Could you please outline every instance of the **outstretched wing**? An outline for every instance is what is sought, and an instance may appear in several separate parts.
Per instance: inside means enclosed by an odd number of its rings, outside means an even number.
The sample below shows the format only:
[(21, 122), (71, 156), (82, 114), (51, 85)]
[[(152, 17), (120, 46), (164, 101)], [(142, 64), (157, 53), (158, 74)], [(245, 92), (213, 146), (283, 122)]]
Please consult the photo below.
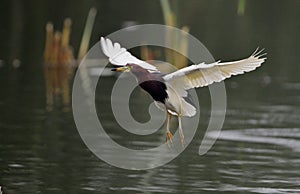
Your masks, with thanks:
[(167, 83), (171, 84), (172, 86), (179, 91), (183, 97), (187, 94), (184, 90), (187, 90), (192, 88), (203, 87), (211, 84), (215, 82), (219, 82), (234, 75), (243, 74), (243, 73), (255, 70), (258, 67), (264, 62), (266, 58), (261, 58), (266, 54), (261, 54), (262, 50), (256, 49), (254, 53), (249, 57), (245, 59), (240, 60), (231, 62), (223, 62), (223, 63), (219, 61), (211, 64), (207, 64), (203, 63), (196, 65), (192, 65), (188, 67), (178, 70), (172, 73), (168, 74), (163, 77)]
[(120, 66), (124, 66), (129, 63), (133, 63), (140, 66), (145, 69), (149, 70), (151, 72), (158, 72), (157, 68), (154, 66), (146, 62), (139, 59), (134, 56), (124, 48), (123, 49), (119, 43), (114, 43), (114, 45), (110, 39), (106, 39), (102, 37), (101, 36), (100, 44), (101, 42), (101, 47), (103, 52), (109, 59), (110, 63), (111, 63), (114, 65)]

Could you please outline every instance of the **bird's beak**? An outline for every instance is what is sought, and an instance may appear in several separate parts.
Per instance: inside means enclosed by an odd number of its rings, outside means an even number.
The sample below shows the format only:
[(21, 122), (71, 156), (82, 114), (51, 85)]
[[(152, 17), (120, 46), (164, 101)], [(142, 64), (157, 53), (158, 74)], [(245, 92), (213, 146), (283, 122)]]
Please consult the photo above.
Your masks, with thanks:
[(118, 67), (120, 68), (115, 68), (111, 69), (111, 71), (122, 72), (126, 71), (127, 69), (128, 71), (128, 67)]

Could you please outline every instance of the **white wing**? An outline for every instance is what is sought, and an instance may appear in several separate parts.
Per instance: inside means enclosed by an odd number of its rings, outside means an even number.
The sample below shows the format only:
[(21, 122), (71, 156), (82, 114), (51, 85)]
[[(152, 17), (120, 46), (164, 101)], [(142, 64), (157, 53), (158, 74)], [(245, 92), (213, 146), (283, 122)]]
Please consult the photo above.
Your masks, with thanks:
[(256, 48), (256, 51), (249, 57), (245, 59), (240, 60), (231, 62), (227, 62), (221, 63), (220, 61), (211, 64), (207, 64), (203, 63), (196, 65), (192, 65), (188, 67), (181, 69), (169, 74), (165, 75), (164, 79), (174, 87), (179, 92), (181, 96), (186, 96), (187, 94), (186, 90), (193, 88), (202, 87), (209, 85), (215, 82), (219, 82), (234, 75), (243, 74), (243, 73), (255, 70), (258, 67), (264, 62), (266, 58), (260, 58), (266, 54), (260, 54), (263, 50), (258, 51)]
[(104, 54), (108, 57), (109, 57), (109, 61), (114, 65), (120, 66), (124, 66), (129, 63), (133, 63), (142, 67), (150, 71), (151, 72), (155, 71), (156, 72), (158, 71), (156, 67), (148, 63), (137, 58), (129, 53), (126, 49), (121, 47), (119, 43), (114, 43), (114, 45), (110, 39), (106, 39), (102, 37), (101, 38), (100, 43), (101, 41), (101, 47)]

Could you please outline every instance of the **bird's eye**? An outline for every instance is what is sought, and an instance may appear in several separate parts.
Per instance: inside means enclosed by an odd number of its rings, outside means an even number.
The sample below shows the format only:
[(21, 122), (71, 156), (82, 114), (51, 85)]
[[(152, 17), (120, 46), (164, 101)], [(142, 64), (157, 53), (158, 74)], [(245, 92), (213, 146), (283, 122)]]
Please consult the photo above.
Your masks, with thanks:
[(131, 66), (127, 66), (126, 70), (124, 71), (126, 72), (130, 72), (132, 67)]

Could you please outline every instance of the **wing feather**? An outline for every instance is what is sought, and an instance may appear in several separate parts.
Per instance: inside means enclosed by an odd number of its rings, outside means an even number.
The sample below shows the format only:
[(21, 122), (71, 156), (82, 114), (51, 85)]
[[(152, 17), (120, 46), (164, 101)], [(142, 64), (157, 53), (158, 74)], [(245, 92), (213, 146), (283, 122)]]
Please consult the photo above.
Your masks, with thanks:
[(138, 65), (150, 71), (151, 72), (158, 72), (157, 68), (154, 66), (146, 62), (139, 59), (134, 56), (124, 48), (123, 49), (119, 43), (115, 43), (113, 44), (111, 40), (106, 38), (101, 37), (100, 44), (101, 42), (101, 47), (104, 54), (109, 58), (109, 62), (117, 66), (124, 66), (129, 63), (133, 63)]
[(255, 70), (258, 67), (267, 59), (261, 57), (266, 54), (259, 54), (263, 51), (257, 49), (251, 56), (245, 59), (240, 60), (231, 62), (223, 62), (223, 63), (219, 61), (214, 63), (208, 64), (203, 63), (196, 65), (192, 65), (188, 67), (179, 70), (164, 76), (165, 81), (172, 85), (177, 86), (181, 86), (182, 96), (186, 96), (186, 92), (183, 92), (182, 89), (187, 90), (192, 88), (203, 87), (211, 84), (215, 82), (219, 82), (234, 75), (243, 74), (243, 73)]

